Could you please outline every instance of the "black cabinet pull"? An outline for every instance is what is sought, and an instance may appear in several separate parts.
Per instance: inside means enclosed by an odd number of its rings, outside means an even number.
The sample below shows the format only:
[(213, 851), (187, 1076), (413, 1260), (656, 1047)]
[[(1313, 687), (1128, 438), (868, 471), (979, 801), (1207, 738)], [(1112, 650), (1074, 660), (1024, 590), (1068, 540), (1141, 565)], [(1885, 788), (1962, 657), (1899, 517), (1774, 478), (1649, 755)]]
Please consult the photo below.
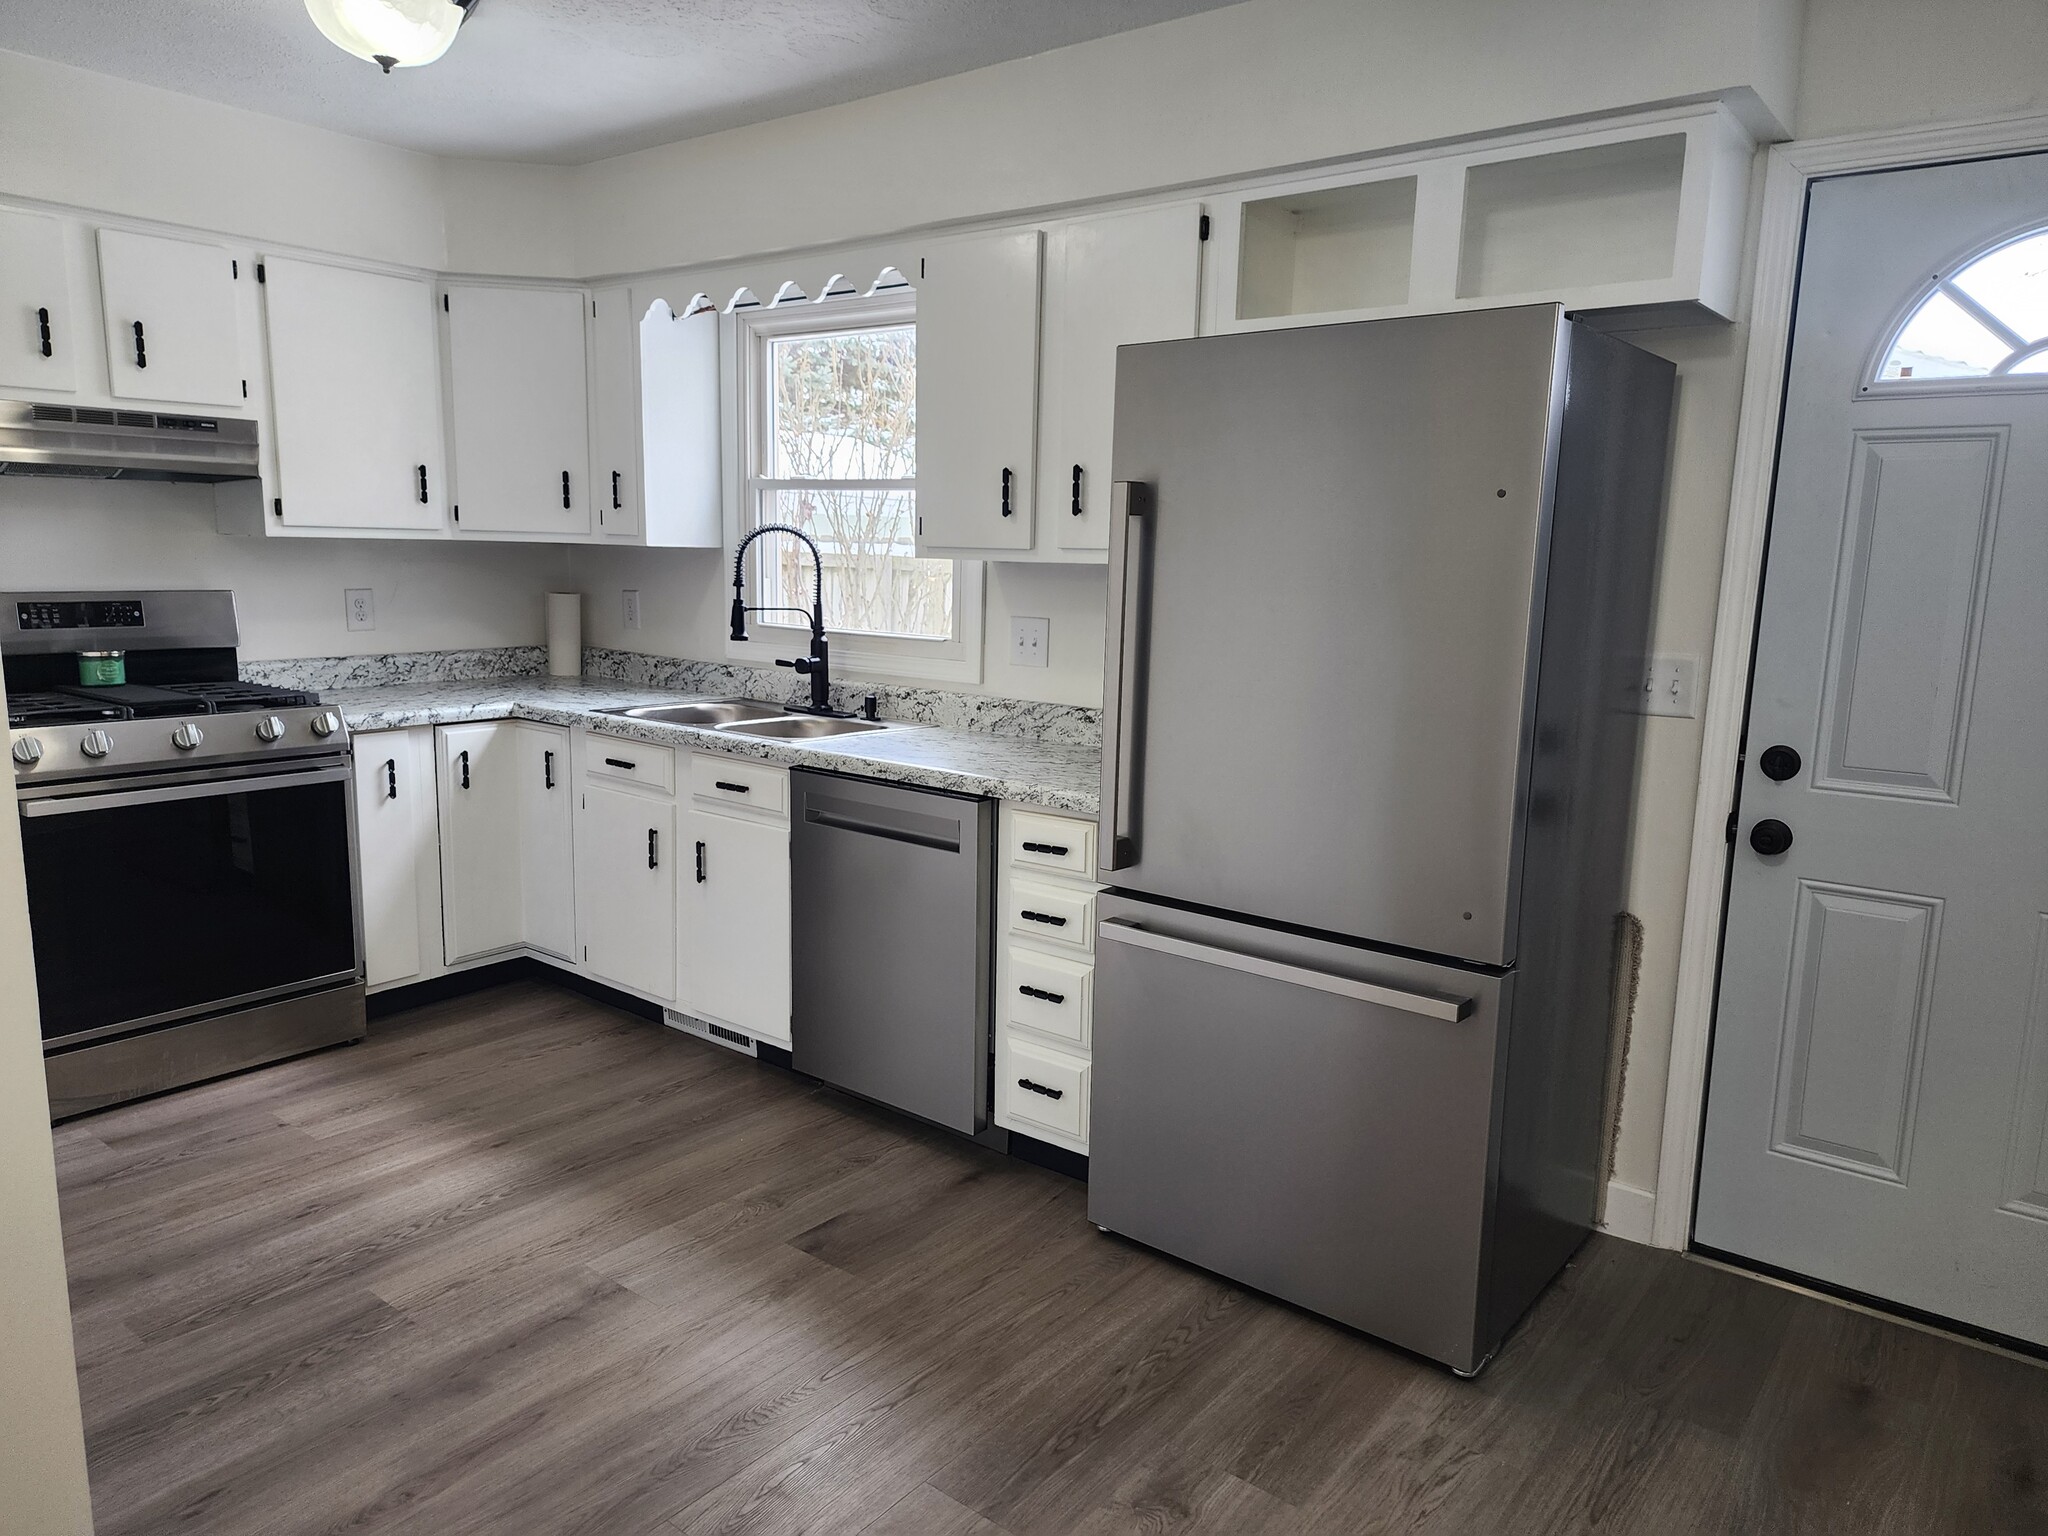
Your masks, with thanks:
[(417, 468), (418, 490), (418, 499), (420, 503), (425, 504), (429, 502), (428, 474), (426, 464), (420, 464)]
[(604, 760), (606, 765), (628, 771), (636, 770), (636, 764), (632, 761), (607, 756)]
[(1064, 1091), (1039, 1084), (1027, 1078), (1021, 1078), (1017, 1081), (1019, 1087), (1044, 1096), (1057, 1101), (1064, 1096)]
[(611, 473), (612, 489), (612, 509), (617, 510), (622, 509), (621, 488), (621, 472), (614, 469)]
[(144, 324), (138, 320), (133, 323), (135, 362), (137, 369), (146, 369), (147, 363)]
[(1066, 996), (1027, 985), (1020, 985), (1018, 989), (1022, 995), (1055, 1005), (1063, 1005)]
[(1055, 856), (1066, 856), (1070, 850), (1067, 846), (1027, 841), (1022, 844), (1023, 851), (1044, 854)]
[(1075, 517), (1084, 516), (1082, 497), (1083, 467), (1077, 463), (1072, 468), (1071, 515)]
[(1006, 467), (1001, 472), (1001, 494), (1000, 509), (1002, 517), (1007, 518), (1013, 515), (1012, 498), (1013, 471)]
[(562, 504), (565, 509), (569, 509), (572, 504), (571, 499), (570, 474), (569, 470), (564, 470), (561, 475), (562, 485)]
[(398, 791), (395, 759), (387, 759), (385, 766), (387, 781), (386, 800), (396, 800)]
[(460, 769), (460, 787), (465, 790), (470, 789), (470, 764), (468, 751), (464, 750), (458, 754)]
[(45, 358), (49, 358), (53, 355), (52, 338), (49, 310), (45, 307), (37, 310), (41, 355)]
[(555, 753), (551, 750), (545, 750), (544, 755), (544, 788), (551, 790), (556, 787), (554, 769)]
[(658, 830), (650, 828), (648, 832), (647, 843), (647, 868), (654, 869), (659, 868), (658, 839)]
[(1068, 919), (1060, 916), (1024, 909), (1019, 912), (1023, 919), (1043, 924), (1059, 927), (1065, 927), (1068, 923)]
[(695, 871), (697, 883), (705, 883), (707, 879), (706, 866), (706, 842), (698, 841), (695, 845)]
[(750, 786), (727, 781), (714, 781), (714, 787), (722, 791), (744, 794), (750, 792)]

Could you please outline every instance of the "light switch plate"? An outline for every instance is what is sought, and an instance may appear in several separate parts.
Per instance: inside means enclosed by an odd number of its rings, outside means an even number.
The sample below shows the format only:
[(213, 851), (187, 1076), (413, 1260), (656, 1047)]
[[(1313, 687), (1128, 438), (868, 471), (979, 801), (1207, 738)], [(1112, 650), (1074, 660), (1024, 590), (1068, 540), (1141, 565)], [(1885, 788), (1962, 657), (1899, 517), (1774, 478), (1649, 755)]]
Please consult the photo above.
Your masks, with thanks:
[(345, 589), (346, 628), (350, 631), (369, 631), (376, 629), (376, 622), (373, 589)]
[(641, 627), (640, 593), (637, 589), (622, 589), (622, 618), (624, 628), (629, 631), (638, 631)]
[(1697, 692), (1698, 658), (1690, 656), (1658, 655), (1650, 658), (1645, 665), (1636, 709), (1645, 715), (1690, 718), (1697, 716)]
[(1049, 632), (1049, 619), (1041, 617), (1013, 617), (1011, 665), (1043, 668), (1048, 665)]

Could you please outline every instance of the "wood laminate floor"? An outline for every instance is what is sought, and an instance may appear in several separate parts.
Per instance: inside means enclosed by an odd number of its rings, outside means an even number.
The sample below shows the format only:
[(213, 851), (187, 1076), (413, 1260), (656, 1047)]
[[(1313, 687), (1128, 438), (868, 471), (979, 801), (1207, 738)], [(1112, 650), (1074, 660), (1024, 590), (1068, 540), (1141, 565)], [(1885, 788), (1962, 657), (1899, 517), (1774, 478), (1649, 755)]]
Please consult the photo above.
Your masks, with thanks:
[(522, 982), (386, 1020), (367, 1043), (70, 1123), (56, 1135), (94, 1493), (100, 1535), (359, 1532), (660, 1536), (705, 1532), (982, 1536), (1125, 1532), (1306, 1533), (2037, 1533), (2048, 1531), (2048, 1371), (1665, 1254), (1596, 1238), (1474, 1383), (1093, 1230), (1080, 1184), (911, 1124), (545, 984)]

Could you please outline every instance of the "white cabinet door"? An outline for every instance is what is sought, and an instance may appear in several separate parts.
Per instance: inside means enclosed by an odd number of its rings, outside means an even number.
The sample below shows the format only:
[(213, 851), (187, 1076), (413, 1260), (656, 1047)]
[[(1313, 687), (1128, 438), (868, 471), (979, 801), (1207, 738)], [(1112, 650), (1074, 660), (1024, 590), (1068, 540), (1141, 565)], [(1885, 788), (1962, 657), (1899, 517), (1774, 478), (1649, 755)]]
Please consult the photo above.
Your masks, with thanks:
[(584, 535), (593, 527), (587, 424), (585, 297), (582, 290), (449, 284), (445, 290), (454, 474), (453, 496), (457, 531)]
[(0, 212), (0, 386), (70, 392), (78, 387), (78, 355), (82, 338), (75, 319), (63, 225), (53, 216), (9, 210)]
[(237, 259), (219, 245), (104, 228), (98, 231), (100, 279), (106, 330), (111, 391), (115, 397), (203, 405), (242, 406), (245, 379), (236, 299)]
[(436, 529), (445, 522), (446, 497), (433, 286), (427, 280), (270, 256), (262, 288), (269, 355), (272, 434), (279, 460), (278, 519), (287, 525), (361, 529)]
[(450, 964), (518, 946), (523, 941), (524, 915), (519, 844), (516, 835), (520, 807), (519, 743), (514, 722), (489, 722), (436, 728), (445, 955)]
[(415, 772), (414, 742), (410, 731), (361, 732), (352, 737), (359, 882), (363, 912), (367, 983), (372, 987), (416, 975), (423, 969), (420, 939), (419, 864), (434, 817), (432, 781), (422, 781)]
[(643, 530), (640, 435), (640, 372), (638, 354), (638, 330), (629, 288), (620, 286), (597, 290), (591, 297), (592, 370), (591, 379), (591, 478), (598, 530), (611, 537), (637, 538)]
[(1040, 417), (1040, 526), (1060, 550), (1107, 550), (1116, 351), (1119, 345), (1192, 337), (1198, 329), (1200, 293), (1200, 204), (1184, 203), (1075, 220), (1052, 231), (1048, 238)]
[(676, 839), (677, 812), (674, 801), (593, 786), (586, 790), (580, 837), (586, 967), (592, 974), (643, 994), (667, 1000), (675, 997), (677, 944)]
[(940, 550), (1024, 550), (1032, 546), (1042, 234), (1036, 229), (937, 242), (927, 250), (917, 288), (918, 402), (918, 548)]
[(788, 827), (785, 823), (747, 820), (694, 808), (685, 815), (686, 860), (680, 873), (683, 882), (680, 995), (686, 1011), (781, 1045), (790, 1044), (791, 988), (791, 896)]
[(516, 721), (513, 725), (519, 805), (517, 823), (506, 834), (517, 842), (520, 864), (523, 938), (530, 947), (568, 960), (575, 954), (575, 876), (572, 839), (573, 809), (569, 731), (562, 727)]

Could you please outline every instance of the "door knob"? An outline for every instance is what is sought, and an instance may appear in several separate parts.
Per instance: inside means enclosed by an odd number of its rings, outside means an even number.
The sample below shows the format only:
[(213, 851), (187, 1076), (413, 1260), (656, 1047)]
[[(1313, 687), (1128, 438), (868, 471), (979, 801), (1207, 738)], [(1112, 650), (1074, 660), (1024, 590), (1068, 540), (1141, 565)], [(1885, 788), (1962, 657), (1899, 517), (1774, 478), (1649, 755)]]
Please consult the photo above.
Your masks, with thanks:
[(1802, 768), (1802, 758), (1797, 750), (1787, 745), (1779, 744), (1765, 749), (1759, 759), (1759, 768), (1765, 776), (1774, 781), (1782, 782), (1795, 776)]
[(1758, 854), (1767, 857), (1783, 854), (1792, 846), (1794, 839), (1792, 831), (1785, 822), (1775, 819), (1759, 820), (1752, 828), (1749, 838), (1751, 847)]

